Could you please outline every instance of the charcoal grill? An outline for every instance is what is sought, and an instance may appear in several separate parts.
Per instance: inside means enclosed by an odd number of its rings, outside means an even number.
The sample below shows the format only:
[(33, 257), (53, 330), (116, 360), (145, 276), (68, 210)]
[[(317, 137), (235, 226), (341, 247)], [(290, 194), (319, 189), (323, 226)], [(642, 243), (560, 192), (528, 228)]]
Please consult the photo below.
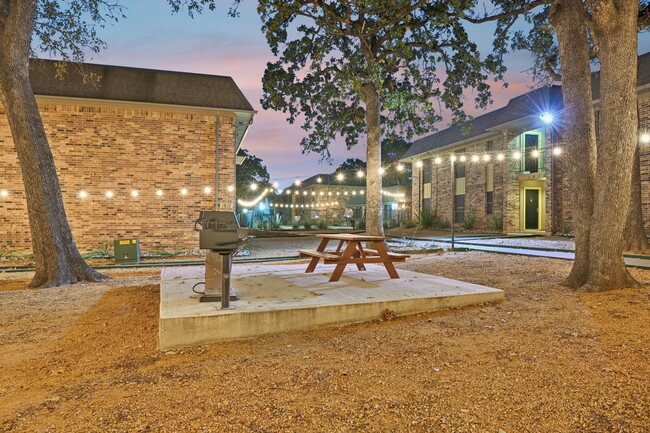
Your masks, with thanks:
[[(234, 213), (226, 211), (200, 211), (199, 218), (195, 221), (194, 230), (199, 232), (199, 245), (200, 249), (207, 249), (212, 251), (218, 253), (221, 258), (221, 293), (216, 292), (206, 284), (206, 289), (204, 294), (200, 298), (200, 302), (213, 302), (221, 300), (222, 308), (229, 308), (231, 298), (230, 291), (230, 279), (232, 259), (232, 254), (243, 244), (245, 240)], [(211, 264), (206, 259), (206, 274)]]

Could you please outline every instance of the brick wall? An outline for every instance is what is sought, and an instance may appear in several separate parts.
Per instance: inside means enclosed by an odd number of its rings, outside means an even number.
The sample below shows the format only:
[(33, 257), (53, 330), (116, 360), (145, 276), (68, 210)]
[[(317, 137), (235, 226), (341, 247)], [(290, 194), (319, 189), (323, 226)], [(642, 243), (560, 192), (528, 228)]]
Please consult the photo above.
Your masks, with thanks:
[[(40, 107), (43, 120), (58, 171), (65, 208), (79, 250), (87, 250), (123, 237), (139, 237), (144, 251), (157, 249), (197, 249), (197, 234), (191, 230), (200, 209), (215, 209), (215, 172), (216, 114), (198, 113), (164, 112), (159, 108), (141, 109), (125, 106), (101, 106), (42, 103)], [(30, 250), (30, 235), (21, 175), (4, 111), (0, 105), (0, 190), (8, 190), (8, 197), (0, 197), (0, 242), (6, 241), (10, 250)], [(228, 185), (234, 185), (235, 118), (231, 115), (222, 115), (219, 122), (220, 154), (229, 156), (220, 160), (219, 179), (219, 192), (225, 207), (234, 203), (234, 192), (227, 191)], [(81, 190), (89, 195), (84, 200), (78, 196)], [(106, 191), (112, 191), (113, 198), (105, 197)], [(139, 192), (136, 198), (130, 194), (135, 190)], [(163, 191), (162, 197), (156, 194), (157, 189)], [(183, 188), (187, 189), (187, 195), (180, 194)]]

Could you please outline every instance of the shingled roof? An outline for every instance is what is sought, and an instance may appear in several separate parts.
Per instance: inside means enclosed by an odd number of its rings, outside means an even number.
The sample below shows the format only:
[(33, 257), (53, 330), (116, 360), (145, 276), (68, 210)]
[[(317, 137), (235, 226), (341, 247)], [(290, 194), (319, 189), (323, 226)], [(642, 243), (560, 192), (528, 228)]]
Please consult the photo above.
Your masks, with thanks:
[(231, 77), (191, 73), (91, 64), (83, 64), (84, 71), (100, 76), (99, 84), (85, 83), (79, 68), (69, 66), (63, 79), (56, 78), (55, 60), (31, 59), (30, 64), (30, 80), (35, 95), (67, 97), (119, 101), (163, 104), (254, 112), (253, 108)]
[[(563, 110), (563, 104), (561, 86), (555, 85), (538, 88), (510, 100), (506, 106), (484, 114), (464, 123), (456, 125), (416, 140), (401, 158), (407, 159), (423, 153), (472, 139), (489, 133), (501, 126), (527, 118), (536, 119), (539, 114), (546, 110), (557, 112)], [(650, 52), (638, 57), (638, 75), (637, 86), (639, 87), (650, 84)], [(600, 98), (600, 80), (599, 73), (592, 73), (592, 95), (594, 101)]]

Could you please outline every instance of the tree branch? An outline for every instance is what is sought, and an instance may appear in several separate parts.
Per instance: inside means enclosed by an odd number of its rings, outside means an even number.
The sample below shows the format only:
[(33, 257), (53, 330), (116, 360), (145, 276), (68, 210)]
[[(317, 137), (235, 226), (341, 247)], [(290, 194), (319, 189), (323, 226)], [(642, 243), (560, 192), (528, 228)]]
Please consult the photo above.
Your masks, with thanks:
[(548, 3), (548, 0), (535, 0), (518, 8), (492, 15), (486, 15), (480, 18), (467, 17), (467, 16), (462, 17), (464, 20), (474, 24), (479, 24), (511, 17), (527, 12), (537, 7)]

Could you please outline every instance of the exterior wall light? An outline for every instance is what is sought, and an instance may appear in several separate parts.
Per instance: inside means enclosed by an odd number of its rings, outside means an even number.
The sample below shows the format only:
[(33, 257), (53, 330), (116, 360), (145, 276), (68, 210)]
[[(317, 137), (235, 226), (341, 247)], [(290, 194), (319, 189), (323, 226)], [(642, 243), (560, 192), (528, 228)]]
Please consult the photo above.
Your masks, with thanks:
[(548, 112), (544, 112), (540, 114), (540, 119), (541, 119), (543, 123), (548, 125), (552, 123), (554, 119), (554, 117), (552, 113)]

